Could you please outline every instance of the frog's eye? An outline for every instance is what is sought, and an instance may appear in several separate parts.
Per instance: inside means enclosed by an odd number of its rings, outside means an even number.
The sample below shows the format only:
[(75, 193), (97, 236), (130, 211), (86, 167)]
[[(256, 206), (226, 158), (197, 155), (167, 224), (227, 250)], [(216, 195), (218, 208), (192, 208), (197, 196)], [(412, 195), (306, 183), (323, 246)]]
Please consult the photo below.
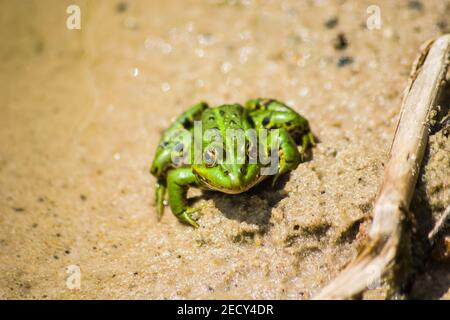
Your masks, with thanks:
[(204, 154), (205, 165), (208, 167), (214, 167), (217, 163), (218, 153), (216, 149), (214, 148), (210, 148), (206, 150)]

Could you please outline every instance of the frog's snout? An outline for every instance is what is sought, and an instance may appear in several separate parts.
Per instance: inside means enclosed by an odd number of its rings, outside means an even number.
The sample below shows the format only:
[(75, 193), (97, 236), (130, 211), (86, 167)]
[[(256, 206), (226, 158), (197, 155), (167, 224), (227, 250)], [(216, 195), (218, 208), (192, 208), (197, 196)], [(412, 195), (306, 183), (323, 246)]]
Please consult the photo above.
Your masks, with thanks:
[(229, 173), (228, 175), (230, 187), (232, 189), (240, 189), (242, 186), (243, 180), (240, 174), (234, 173)]

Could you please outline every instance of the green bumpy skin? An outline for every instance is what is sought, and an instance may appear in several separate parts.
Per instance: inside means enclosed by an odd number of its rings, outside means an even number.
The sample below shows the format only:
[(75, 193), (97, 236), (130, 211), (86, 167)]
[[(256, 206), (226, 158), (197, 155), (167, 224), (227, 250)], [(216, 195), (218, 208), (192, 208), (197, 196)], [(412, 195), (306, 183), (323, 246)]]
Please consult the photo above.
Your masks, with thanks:
[[(165, 193), (168, 192), (168, 201), (173, 213), (179, 220), (192, 226), (198, 227), (197, 223), (190, 215), (196, 210), (188, 206), (186, 196), (189, 188), (194, 187), (234, 194), (245, 192), (270, 176), (261, 174), (261, 168), (267, 166), (255, 161), (249, 161), (249, 151), (245, 152), (246, 156), (245, 163), (225, 161), (225, 154), (237, 154), (237, 146), (233, 143), (226, 143), (226, 132), (230, 129), (240, 130), (255, 129), (278, 129), (278, 135), (273, 137), (269, 130), (266, 142), (258, 141), (259, 146), (268, 157), (272, 151), (270, 147), (272, 139), (278, 139), (278, 152), (279, 160), (276, 173), (273, 177), (273, 185), (277, 180), (279, 176), (295, 169), (302, 161), (305, 153), (309, 147), (314, 145), (314, 137), (311, 131), (307, 120), (285, 104), (276, 100), (261, 98), (247, 101), (244, 107), (238, 104), (219, 106), (211, 109), (206, 103), (201, 102), (193, 106), (174, 121), (170, 127), (164, 132), (157, 148), (154, 160), (150, 171), (157, 179), (155, 194), (155, 203), (159, 220), (163, 214)], [(183, 145), (183, 140), (179, 133), (181, 129), (189, 133), (189, 138), (194, 137), (194, 121), (201, 121), (202, 127), (202, 158), (201, 163), (194, 163), (194, 144), (192, 144), (187, 165), (175, 165), (172, 160), (172, 150), (178, 146)], [(219, 133), (223, 138), (222, 149), (223, 158), (217, 159), (217, 149), (209, 150), (203, 155), (206, 148), (211, 146), (211, 138), (204, 137), (203, 132), (209, 129)], [(241, 147), (248, 149), (252, 147), (254, 141), (245, 133), (245, 140)], [(301, 151), (298, 150), (297, 145), (301, 145)]]

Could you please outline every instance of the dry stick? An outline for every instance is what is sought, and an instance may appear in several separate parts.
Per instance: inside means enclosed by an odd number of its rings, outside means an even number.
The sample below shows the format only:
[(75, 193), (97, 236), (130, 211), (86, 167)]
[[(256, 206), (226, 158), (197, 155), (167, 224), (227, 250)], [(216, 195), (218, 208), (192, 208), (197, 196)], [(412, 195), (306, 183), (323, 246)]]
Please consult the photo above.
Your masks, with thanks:
[(354, 297), (370, 287), (372, 282), (377, 276), (381, 276), (392, 270), (397, 256), (402, 235), (403, 223), (413, 194), (425, 148), (428, 140), (429, 128), (429, 115), (438, 102), (440, 91), (444, 84), (449, 63), (450, 33), (428, 43), (422, 49), (421, 54), (414, 64), (409, 84), (405, 91), (399, 120), (391, 147), (389, 160), (385, 168), (382, 184), (375, 203), (373, 212), (374, 216), (373, 223), (369, 232), (369, 243), (353, 262), (348, 265), (342, 272), (317, 295), (313, 299), (348, 299)]
[(429, 232), (428, 237), (428, 239), (431, 245), (433, 245), (440, 232), (444, 227), (445, 226), (447, 221), (450, 217), (450, 204), (445, 211), (443, 213), (436, 223), (433, 229)]

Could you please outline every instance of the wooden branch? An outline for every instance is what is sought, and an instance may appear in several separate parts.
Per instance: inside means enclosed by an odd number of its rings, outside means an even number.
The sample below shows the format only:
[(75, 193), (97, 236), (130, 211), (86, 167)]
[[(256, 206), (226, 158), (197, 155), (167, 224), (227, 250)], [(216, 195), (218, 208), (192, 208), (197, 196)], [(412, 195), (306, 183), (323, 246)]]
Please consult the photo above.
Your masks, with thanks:
[(342, 272), (317, 295), (313, 299), (348, 299), (354, 297), (367, 289), (377, 273), (381, 276), (391, 270), (395, 264), (403, 231), (403, 220), (405, 219), (416, 184), (420, 166), (428, 139), (429, 127), (429, 115), (437, 104), (449, 64), (450, 34), (441, 37), (434, 41), (430, 41), (424, 45), (419, 56), (412, 69), (410, 81), (405, 91), (399, 119), (390, 151), (389, 160), (385, 168), (383, 179), (373, 210), (373, 223), (369, 232), (369, 243), (353, 262), (348, 265)]
[(428, 240), (432, 246), (435, 242), (440, 232), (445, 226), (447, 222), (447, 221), (450, 217), (450, 205), (449, 205), (438, 220), (433, 228), (429, 233), (428, 236)]

